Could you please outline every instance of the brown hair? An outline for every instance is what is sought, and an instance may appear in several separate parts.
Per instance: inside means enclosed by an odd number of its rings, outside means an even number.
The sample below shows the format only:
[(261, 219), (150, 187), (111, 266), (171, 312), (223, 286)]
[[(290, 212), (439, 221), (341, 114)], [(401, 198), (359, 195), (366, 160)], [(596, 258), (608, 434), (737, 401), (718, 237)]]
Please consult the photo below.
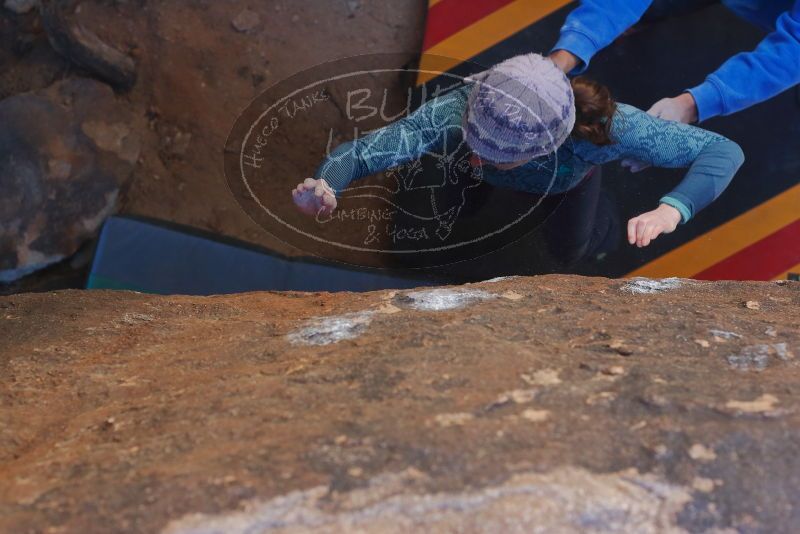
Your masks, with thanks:
[(610, 136), (612, 118), (616, 110), (616, 103), (613, 99), (609, 90), (606, 86), (582, 76), (578, 76), (571, 80), (575, 100), (576, 114), (576, 119), (572, 134), (576, 138), (585, 140), (597, 145), (608, 145), (613, 143)]

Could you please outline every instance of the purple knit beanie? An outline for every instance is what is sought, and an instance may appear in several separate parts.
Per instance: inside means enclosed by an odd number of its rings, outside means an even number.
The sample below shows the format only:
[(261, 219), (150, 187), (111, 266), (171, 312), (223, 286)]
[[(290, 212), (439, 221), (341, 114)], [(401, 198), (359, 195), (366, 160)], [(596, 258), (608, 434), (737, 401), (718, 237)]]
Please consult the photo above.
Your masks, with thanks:
[(510, 58), (486, 71), (467, 79), (476, 83), (469, 96), (464, 130), (466, 142), (477, 155), (492, 163), (509, 163), (531, 159), (552, 153), (567, 139), (573, 128), (575, 120), (574, 95), (568, 78), (551, 60), (538, 54), (531, 53)]

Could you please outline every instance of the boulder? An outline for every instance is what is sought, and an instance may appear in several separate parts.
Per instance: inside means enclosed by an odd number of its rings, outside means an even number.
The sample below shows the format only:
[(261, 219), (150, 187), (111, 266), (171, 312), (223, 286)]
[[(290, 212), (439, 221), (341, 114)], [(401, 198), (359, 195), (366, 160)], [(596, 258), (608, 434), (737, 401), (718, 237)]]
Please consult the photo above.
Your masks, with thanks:
[(800, 282), (741, 283), (544, 276), (500, 279), (457, 287), (364, 293), (261, 293), (208, 297), (156, 296), (129, 292), (69, 291), (0, 297), (0, 532), (283, 532), (791, 532), (800, 529)]
[(42, 26), (53, 49), (66, 59), (100, 79), (122, 90), (130, 90), (136, 82), (137, 76), (136, 64), (131, 56), (106, 42), (85, 26), (71, 13), (79, 11), (80, 0), (38, 0), (39, 10)]
[(23, 14), (33, 10), (37, 3), (37, 0), (5, 0), (4, 5), (5, 8), (17, 14)]
[(131, 116), (116, 100), (110, 87), (94, 80), (75, 78), (58, 82), (44, 91), (16, 95), (0, 101), (0, 187), (3, 193), (0, 199), (0, 282), (9, 282), (72, 255), (84, 241), (94, 236), (104, 219), (114, 211), (121, 187), (126, 184), (139, 157), (140, 141), (131, 124)]
[(250, 32), (256, 28), (260, 23), (260, 17), (258, 13), (248, 9), (244, 9), (237, 16), (232, 19), (231, 24), (238, 31), (244, 33)]

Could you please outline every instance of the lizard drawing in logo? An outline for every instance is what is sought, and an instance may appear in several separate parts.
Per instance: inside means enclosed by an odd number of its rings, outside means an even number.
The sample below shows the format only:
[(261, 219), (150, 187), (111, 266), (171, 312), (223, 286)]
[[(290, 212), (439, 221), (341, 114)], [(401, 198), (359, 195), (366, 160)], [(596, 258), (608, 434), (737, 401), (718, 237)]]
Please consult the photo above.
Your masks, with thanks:
[(437, 228), (433, 231), (440, 241), (445, 241), (450, 235), (462, 209), (466, 206), (468, 192), (482, 184), (482, 167), (472, 167), (469, 163), (470, 152), (464, 141), (459, 127), (454, 129), (445, 136), (444, 144), (435, 151), (426, 151), (421, 158), (384, 171), (385, 183), (382, 187), (367, 185), (351, 187), (343, 192), (341, 198), (361, 198), (378, 197), (386, 203), (407, 216), (422, 223), (434, 223)]

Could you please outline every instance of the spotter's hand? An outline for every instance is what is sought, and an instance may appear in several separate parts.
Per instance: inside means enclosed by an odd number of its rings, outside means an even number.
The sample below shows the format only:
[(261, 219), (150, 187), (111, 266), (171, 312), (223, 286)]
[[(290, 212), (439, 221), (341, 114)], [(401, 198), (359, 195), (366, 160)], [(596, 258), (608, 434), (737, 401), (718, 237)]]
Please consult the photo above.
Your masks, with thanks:
[(637, 173), (650, 167), (651, 165), (646, 162), (633, 159), (623, 159), (621, 162), (621, 166), (628, 169), (632, 173)]
[(292, 191), (292, 197), (299, 210), (305, 214), (315, 216), (319, 214), (326, 215), (331, 213), (336, 208), (337, 204), (335, 193), (325, 181), (324, 179), (319, 179), (307, 178)]
[(698, 111), (696, 103), (693, 96), (687, 92), (673, 98), (664, 98), (655, 103), (646, 113), (665, 120), (675, 121), (687, 124), (698, 122)]
[(660, 204), (658, 208), (640, 215), (629, 220), (627, 228), (628, 236), (628, 242), (641, 248), (649, 245), (651, 241), (658, 237), (661, 233), (670, 233), (674, 231), (681, 219), (680, 212), (675, 208), (666, 204)]

